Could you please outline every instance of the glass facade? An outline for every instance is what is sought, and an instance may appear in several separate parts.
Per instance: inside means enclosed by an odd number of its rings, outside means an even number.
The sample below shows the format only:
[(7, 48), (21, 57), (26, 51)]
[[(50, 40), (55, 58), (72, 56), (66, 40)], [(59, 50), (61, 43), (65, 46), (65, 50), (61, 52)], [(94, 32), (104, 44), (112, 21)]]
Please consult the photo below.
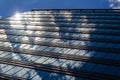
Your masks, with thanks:
[(41, 10), (37, 9), (39, 10), (32, 10), (27, 12), (21, 13), (17, 13), (13, 16), (0, 20), (0, 78), (3, 79), (7, 78), (15, 80), (18, 79), (47, 80), (89, 80), (94, 79), (98, 80), (99, 79), (103, 80), (114, 79), (112, 80), (120, 79), (120, 23), (120, 10), (114, 11), (116, 10), (88, 10), (71, 9), (69, 10), (66, 9), (62, 10), (56, 10), (52, 9), (46, 10)]

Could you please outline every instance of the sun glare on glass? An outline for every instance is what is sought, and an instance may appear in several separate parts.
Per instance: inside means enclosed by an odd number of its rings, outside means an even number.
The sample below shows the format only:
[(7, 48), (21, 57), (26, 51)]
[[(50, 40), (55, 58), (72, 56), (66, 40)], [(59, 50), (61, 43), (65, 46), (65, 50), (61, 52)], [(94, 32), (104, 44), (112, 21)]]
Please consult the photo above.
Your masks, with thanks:
[(18, 12), (15, 13), (15, 18), (16, 20), (20, 20), (21, 16), (22, 15)]

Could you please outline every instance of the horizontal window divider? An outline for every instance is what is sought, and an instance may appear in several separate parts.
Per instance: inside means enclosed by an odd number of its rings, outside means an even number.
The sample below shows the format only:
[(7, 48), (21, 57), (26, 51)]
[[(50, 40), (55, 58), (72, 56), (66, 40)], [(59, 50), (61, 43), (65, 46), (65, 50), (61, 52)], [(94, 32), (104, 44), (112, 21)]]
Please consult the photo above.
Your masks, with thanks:
[[(84, 37), (76, 37), (66, 36), (62, 36), (62, 37), (58, 35), (49, 35), (51, 34), (47, 35), (46, 34), (36, 35), (31, 35), (23, 34), (25, 35), (13, 34), (7, 34), (8, 37), (9, 36), (17, 36), (15, 37), (19, 36), (17, 37), (21, 36), (25, 36), (35, 38), (35, 37), (48, 38), (60, 39), (69, 40), (75, 40), (86, 41), (97, 42), (101, 42), (110, 43), (119, 44), (120, 42), (120, 40), (118, 39), (112, 39), (98, 38)], [(3, 33), (2, 33), (0, 35), (7, 35)], [(0, 39), (0, 40), (4, 40), (5, 39)], [(8, 41), (9, 41), (9, 40), (8, 39)]]
[(81, 70), (70, 69), (62, 67), (59, 67), (48, 65), (36, 63), (33, 63), (26, 61), (13, 60), (11, 59), (0, 58), (0, 63), (5, 64), (7, 64), (17, 66), (28, 68), (37, 70), (41, 70), (50, 72), (54, 72), (58, 73), (65, 74), (78, 77), (83, 77), (91, 79), (111, 79), (115, 80), (120, 78), (119, 76), (114, 76), (105, 74), (101, 74), (97, 73), (89, 72)]
[[(21, 42), (22, 45), (23, 44), (30, 44), (35, 45), (46, 46), (55, 47), (68, 48), (73, 49), (86, 50), (96, 51), (100, 52), (104, 52), (113, 53), (120, 54), (120, 49), (116, 48), (112, 48), (102, 47), (93, 46), (79, 45), (68, 44), (60, 43), (46, 42), (40, 41), (37, 43), (31, 43), (26, 41), (24, 42), (25, 41)], [(16, 43), (16, 44), (20, 44), (20, 43), (20, 42), (15, 41), (17, 42), (13, 41), (10, 41), (11, 44)], [(2, 47), (4, 47), (3, 45)], [(10, 46), (9, 48), (11, 48)], [(3, 40), (3, 42), (4, 42), (4, 41)]]
[[(6, 74), (0, 73), (0, 79), (3, 80), (27, 80), (24, 78), (18, 77)], [(26, 79), (29, 80), (31, 79)]]

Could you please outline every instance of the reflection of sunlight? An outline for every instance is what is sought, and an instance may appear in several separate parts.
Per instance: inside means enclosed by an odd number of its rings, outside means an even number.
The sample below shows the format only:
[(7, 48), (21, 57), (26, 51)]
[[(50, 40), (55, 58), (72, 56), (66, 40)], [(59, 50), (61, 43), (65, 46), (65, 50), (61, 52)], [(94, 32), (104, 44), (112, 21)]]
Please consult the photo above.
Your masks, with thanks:
[(9, 19), (8, 17), (10, 25), (13, 25), (18, 23), (22, 23), (21, 20), (22, 18), (21, 13), (17, 12), (16, 12), (13, 17), (9, 17)]
[(20, 20), (21, 16), (22, 15), (18, 12), (16, 12), (15, 16), (16, 20)]

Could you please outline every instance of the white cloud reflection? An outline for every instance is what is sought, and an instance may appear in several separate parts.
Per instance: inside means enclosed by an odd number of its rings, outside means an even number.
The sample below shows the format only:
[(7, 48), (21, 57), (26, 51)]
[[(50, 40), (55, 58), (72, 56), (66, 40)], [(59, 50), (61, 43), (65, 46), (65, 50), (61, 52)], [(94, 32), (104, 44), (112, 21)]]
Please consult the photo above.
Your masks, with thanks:
[(120, 9), (120, 0), (109, 0), (110, 5), (108, 6), (114, 9)]

